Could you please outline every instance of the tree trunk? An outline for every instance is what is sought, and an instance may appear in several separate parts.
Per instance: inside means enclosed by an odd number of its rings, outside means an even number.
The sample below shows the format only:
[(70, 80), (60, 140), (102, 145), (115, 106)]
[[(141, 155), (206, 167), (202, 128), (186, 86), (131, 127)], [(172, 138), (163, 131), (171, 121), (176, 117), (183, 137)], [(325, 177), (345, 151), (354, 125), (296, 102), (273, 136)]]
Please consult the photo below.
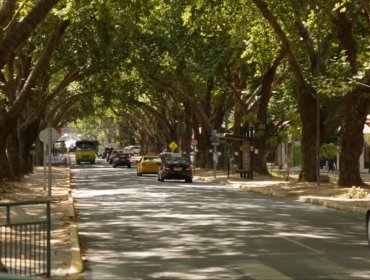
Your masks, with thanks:
[(37, 139), (38, 139), (39, 129), (39, 125), (40, 121), (37, 119), (31, 123), (26, 127), (21, 126), (20, 134), (21, 132), (20, 140), (19, 145), (20, 143), (20, 150), (21, 154), (20, 157), (23, 162), (22, 167), (23, 167), (22, 172), (23, 174), (27, 174), (33, 172), (34, 158), (35, 157), (34, 150), (32, 147)]
[[(44, 163), (44, 145), (42, 141), (38, 139), (36, 139), (35, 152), (35, 165), (38, 166), (42, 166)], [(111, 143), (110, 141), (109, 143)]]
[(269, 151), (267, 143), (268, 136), (267, 129), (267, 119), (268, 105), (271, 97), (272, 85), (273, 84), (277, 68), (285, 56), (285, 52), (282, 51), (276, 58), (273, 62), (271, 66), (262, 77), (260, 95), (260, 99), (258, 105), (257, 119), (258, 123), (256, 129), (255, 144), (254, 142), (255, 149), (259, 152), (253, 154), (253, 167), (256, 172), (263, 174), (268, 174), (267, 162), (267, 158)]
[(6, 151), (6, 139), (5, 139), (1, 137), (0, 140), (0, 178), (3, 179), (10, 178), (11, 176), (11, 172), (9, 167), (9, 163)]
[[(300, 93), (299, 96), (299, 100), (300, 114), (302, 122), (302, 136), (301, 149), (303, 157), (302, 168), (302, 180), (304, 181), (313, 182), (317, 180), (317, 173), (316, 144), (317, 140), (316, 117), (317, 112), (316, 105), (316, 100), (311, 94), (305, 93)], [(315, 93), (312, 91), (313, 95)]]
[(362, 186), (365, 184), (361, 178), (360, 173), (359, 161), (363, 148), (364, 141), (363, 136), (363, 128), (369, 108), (370, 102), (369, 100), (361, 100), (359, 103), (356, 96), (350, 99), (352, 100), (347, 100), (347, 111), (342, 129), (341, 150), (339, 166), (339, 180), (338, 185), (343, 187)]
[(204, 168), (208, 168), (208, 169), (212, 168), (212, 163), (211, 165), (212, 160), (212, 157), (209, 151), (211, 148), (211, 144), (209, 139), (210, 135), (204, 131), (203, 130), (200, 136), (199, 155), (199, 159), (198, 164), (199, 162), (199, 167)]
[[(240, 97), (236, 92), (234, 95), (234, 115), (233, 134), (236, 135), (241, 135), (243, 131), (241, 127), (242, 123), (242, 104), (240, 98)], [(233, 155), (233, 160), (234, 164), (240, 164), (241, 151), (240, 149), (241, 145), (241, 141), (233, 141), (233, 148), (232, 150), (234, 151)], [(238, 155), (235, 154), (238, 153)], [(237, 167), (240, 168), (240, 166)]]
[(277, 20), (269, 9), (265, 1), (259, 0), (252, 0), (265, 18), (269, 22), (275, 33), (281, 41), (283, 49), (287, 52), (288, 59), (294, 76), (297, 83), (299, 108), (302, 124), (302, 151), (303, 159), (302, 174), (302, 179), (308, 181), (316, 181), (316, 118), (312, 117), (313, 112), (316, 112), (315, 90), (308, 84), (304, 77), (303, 72), (291, 46), (289, 39)]
[(15, 130), (8, 136), (7, 141), (7, 151), (12, 177), (10, 178), (11, 180), (20, 181), (22, 177), (22, 171), (21, 173), (22, 168), (21, 164), (22, 164), (19, 157), (19, 143), (18, 139), (17, 130)]
[(3, 0), (1, 1), (0, 2), (0, 25), (2, 29), (8, 25), (14, 15), (16, 8), (16, 1), (12, 0)]
[(190, 104), (188, 103), (190, 102), (185, 102), (184, 104), (185, 112), (184, 123), (185, 127), (184, 128), (184, 134), (182, 138), (183, 151), (186, 152), (186, 157), (190, 157), (191, 148), (192, 128), (193, 127), (191, 115), (192, 115), (192, 109)]
[(0, 45), (0, 69), (2, 69), (14, 51), (18, 49), (29, 37), (40, 23), (49, 13), (49, 12), (58, 1), (59, 0), (40, 0), (25, 17), (21, 22), (14, 21), (14, 25), (10, 25), (7, 29), (10, 30), (6, 34)]
[(257, 149), (258, 153), (255, 153), (253, 159), (253, 168), (257, 173), (264, 174), (269, 174), (269, 172), (267, 166), (267, 158), (270, 151), (269, 149), (266, 149), (265, 145), (261, 144), (258, 143), (258, 139), (256, 142), (257, 142), (255, 146)]

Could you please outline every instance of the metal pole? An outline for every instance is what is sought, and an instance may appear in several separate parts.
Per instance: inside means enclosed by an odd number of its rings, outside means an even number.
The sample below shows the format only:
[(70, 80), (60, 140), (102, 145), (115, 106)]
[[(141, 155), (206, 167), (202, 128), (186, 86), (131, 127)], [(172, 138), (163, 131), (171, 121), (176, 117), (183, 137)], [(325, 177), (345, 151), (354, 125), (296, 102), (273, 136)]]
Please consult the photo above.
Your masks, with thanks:
[(48, 176), (48, 197), (51, 198), (51, 175), (52, 177), (51, 171), (52, 173), (51, 166), (51, 154), (52, 136), (52, 130), (50, 126), (48, 129), (49, 133), (48, 142)]
[(47, 180), (46, 175), (47, 177), (46, 166), (46, 162), (47, 144), (45, 142), (41, 142), (43, 143), (43, 166), (44, 182), (44, 190), (48, 189), (47, 188)]
[(316, 103), (317, 109), (316, 107), (317, 112), (316, 117), (316, 161), (317, 159), (316, 166), (316, 171), (317, 181), (317, 185), (320, 185), (320, 99), (318, 91), (316, 94)]
[(196, 154), (197, 150), (196, 145), (193, 145), (194, 154), (193, 163), (194, 168), (193, 173), (193, 175), (195, 175), (196, 163), (196, 157), (197, 155)]
[(47, 277), (50, 278), (51, 272), (51, 212), (50, 201), (48, 201), (46, 205), (47, 215), (47, 255), (47, 262), (46, 267), (47, 273)]
[(216, 172), (218, 161), (217, 146), (218, 144), (217, 143), (213, 143), (214, 148), (213, 149), (213, 156), (214, 172), (214, 178), (216, 178)]

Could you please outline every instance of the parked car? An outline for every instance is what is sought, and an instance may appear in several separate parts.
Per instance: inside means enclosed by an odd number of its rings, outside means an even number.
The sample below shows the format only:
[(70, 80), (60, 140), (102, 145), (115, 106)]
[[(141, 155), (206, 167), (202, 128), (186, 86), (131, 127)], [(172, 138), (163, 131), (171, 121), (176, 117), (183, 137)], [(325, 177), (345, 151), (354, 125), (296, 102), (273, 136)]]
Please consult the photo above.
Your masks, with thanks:
[(161, 159), (159, 156), (155, 155), (144, 155), (146, 156), (142, 156), (137, 162), (137, 174), (138, 176), (142, 176), (144, 174), (157, 174), (161, 163)]
[(127, 155), (121, 154), (117, 156), (113, 159), (112, 165), (114, 168), (118, 166), (128, 166), (126, 167), (131, 168), (131, 163), (130, 159)]
[(124, 155), (124, 154), (122, 150), (113, 150), (107, 158), (107, 162), (108, 160), (109, 164), (113, 164), (113, 163), (115, 159), (120, 157), (120, 156)]
[(177, 157), (164, 157), (163, 159), (162, 157), (162, 162), (158, 172), (158, 181), (159, 181), (163, 182), (164, 180), (171, 179), (185, 179), (185, 182), (192, 183), (193, 174), (192, 171), (192, 166), (190, 162), (190, 161), (185, 158)]
[(141, 146), (137, 145), (130, 145), (132, 146), (128, 146), (124, 148), (124, 153), (127, 154), (140, 154), (141, 150)]

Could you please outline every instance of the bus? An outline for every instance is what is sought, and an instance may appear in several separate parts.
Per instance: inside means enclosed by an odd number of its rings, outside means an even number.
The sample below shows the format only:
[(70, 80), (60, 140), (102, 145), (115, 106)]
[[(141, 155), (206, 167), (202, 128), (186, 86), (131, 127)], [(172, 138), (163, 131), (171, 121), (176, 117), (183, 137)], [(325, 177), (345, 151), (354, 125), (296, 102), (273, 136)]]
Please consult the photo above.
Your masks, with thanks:
[(80, 140), (76, 142), (75, 148), (76, 147), (75, 153), (76, 159), (76, 163), (79, 164), (83, 162), (88, 162), (92, 164), (96, 163), (95, 162), (96, 156), (96, 141), (88, 140)]

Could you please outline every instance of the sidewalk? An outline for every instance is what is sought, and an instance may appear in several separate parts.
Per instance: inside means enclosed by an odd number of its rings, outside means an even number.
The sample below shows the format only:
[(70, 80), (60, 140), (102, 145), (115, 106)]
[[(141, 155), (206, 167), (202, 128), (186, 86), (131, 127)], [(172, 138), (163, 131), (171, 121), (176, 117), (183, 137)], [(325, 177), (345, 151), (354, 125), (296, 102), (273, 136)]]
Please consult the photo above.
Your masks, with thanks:
[[(81, 272), (83, 268), (78, 239), (77, 228), (74, 221), (75, 217), (73, 200), (71, 194), (70, 170), (67, 166), (52, 166), (51, 213), (51, 269), (51, 279), (63, 279), (67, 276)], [(36, 200), (48, 199), (48, 191), (44, 188), (45, 184), (43, 167), (36, 167), (33, 174), (28, 175), (20, 182), (6, 182), (0, 185), (0, 203), (19, 201)]]
[[(322, 171), (322, 175), (326, 175), (330, 177), (330, 182), (317, 184), (316, 182), (304, 183), (297, 181), (297, 174), (290, 173), (286, 181), (284, 171), (280, 171), (280, 177), (274, 177), (255, 175), (253, 179), (245, 179), (239, 178), (239, 174), (231, 174), (228, 179), (227, 172), (218, 170), (215, 179), (213, 170), (196, 170), (194, 180), (217, 183), (228, 186), (233, 186), (238, 188), (242, 191), (248, 191), (288, 199), (298, 200), (302, 202), (320, 205), (326, 207), (344, 211), (364, 214), (370, 206), (370, 189), (346, 188), (339, 188), (336, 183), (338, 179), (338, 172), (329, 172)], [(365, 182), (370, 184), (370, 173), (360, 174)], [(356, 198), (360, 194), (367, 194), (367, 198)], [(351, 194), (353, 198), (349, 198)]]

